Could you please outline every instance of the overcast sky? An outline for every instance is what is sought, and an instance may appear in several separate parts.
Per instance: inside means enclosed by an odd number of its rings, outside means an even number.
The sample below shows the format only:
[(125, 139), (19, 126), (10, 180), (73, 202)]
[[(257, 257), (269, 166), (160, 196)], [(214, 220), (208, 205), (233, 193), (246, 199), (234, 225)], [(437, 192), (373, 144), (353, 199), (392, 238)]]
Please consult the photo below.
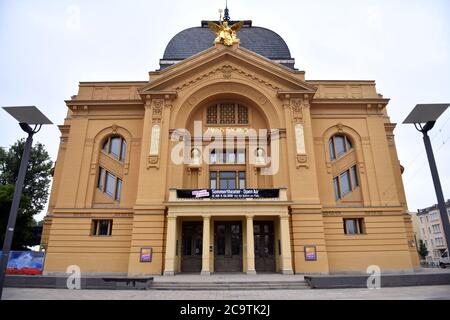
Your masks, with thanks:
[[(344, 79), (376, 80), (378, 92), (391, 99), (388, 110), (392, 122), (398, 123), (395, 133), (399, 159), (406, 170), (403, 176), (410, 211), (437, 203), (421, 136), (412, 126), (400, 124), (416, 103), (450, 102), (450, 0), (363, 1), (359, 0), (346, 1), (228, 0), (231, 19), (252, 19), (255, 26), (264, 26), (280, 34), (288, 44), (298, 69), (306, 71), (306, 78), (311, 80)], [(101, 0), (70, 1), (0, 0), (0, 105), (37, 105), (55, 124), (62, 124), (67, 110), (64, 101), (76, 94), (79, 81), (147, 80), (148, 71), (155, 70), (169, 40), (178, 32), (186, 28), (200, 25), (200, 20), (218, 19), (218, 9), (223, 7), (225, 1), (211, 0), (172, 1), (130, 0), (125, 1)], [(450, 109), (438, 121), (431, 134), (437, 164), (445, 197), (450, 199)], [(0, 109), (0, 146), (8, 147), (24, 135), (11, 117)], [(54, 161), (56, 157), (60, 134), (57, 127), (45, 127), (35, 138), (45, 144)]]

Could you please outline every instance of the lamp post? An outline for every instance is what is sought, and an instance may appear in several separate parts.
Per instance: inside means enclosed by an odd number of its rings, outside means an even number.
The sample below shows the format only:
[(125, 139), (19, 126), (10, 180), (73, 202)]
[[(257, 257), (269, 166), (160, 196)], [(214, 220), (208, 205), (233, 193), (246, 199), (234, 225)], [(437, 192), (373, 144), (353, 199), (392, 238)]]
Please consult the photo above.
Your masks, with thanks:
[[(53, 123), (34, 106), (26, 106), (24, 107), (4, 107), (2, 108), (17, 120), (22, 130), (28, 134), (22, 156), (19, 170), (15, 186), (14, 194), (5, 235), (0, 266), (0, 299), (1, 299), (10, 250), (13, 238), (15, 225), (23, 187), (24, 181), (33, 140), (33, 135), (39, 131), (43, 125)], [(30, 125), (34, 125), (33, 129)]]
[(437, 120), (450, 104), (418, 104), (411, 112), (403, 122), (404, 124), (413, 123), (416, 129), (423, 134), (423, 138), (429, 164), (434, 186), (445, 237), (448, 251), (450, 245), (450, 227), (449, 218), (447, 214), (445, 202), (443, 193), (434, 156), (430, 139), (428, 133), (434, 126)]

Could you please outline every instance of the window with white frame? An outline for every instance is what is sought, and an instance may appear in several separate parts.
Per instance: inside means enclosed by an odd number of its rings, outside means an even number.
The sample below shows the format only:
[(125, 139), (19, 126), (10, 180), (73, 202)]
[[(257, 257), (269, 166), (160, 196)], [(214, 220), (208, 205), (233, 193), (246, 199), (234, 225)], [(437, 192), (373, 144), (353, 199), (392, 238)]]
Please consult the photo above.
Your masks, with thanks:
[(434, 233), (436, 234), (441, 233), (440, 226), (439, 224), (434, 224), (433, 226), (432, 224), (433, 232)]

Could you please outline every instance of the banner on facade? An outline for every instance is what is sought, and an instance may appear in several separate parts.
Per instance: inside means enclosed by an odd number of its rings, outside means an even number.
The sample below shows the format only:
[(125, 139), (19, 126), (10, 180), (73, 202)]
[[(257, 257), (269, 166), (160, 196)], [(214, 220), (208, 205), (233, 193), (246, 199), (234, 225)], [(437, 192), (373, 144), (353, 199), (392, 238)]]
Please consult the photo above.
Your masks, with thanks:
[[(45, 252), (25, 251), (10, 251), (6, 274), (17, 274), (38, 275), (42, 274), (44, 264)], [(2, 251), (0, 251), (1, 256)]]
[(177, 189), (177, 198), (181, 198), (192, 199), (199, 198), (222, 199), (246, 199), (253, 198), (251, 199), (262, 198), (279, 198), (279, 189), (215, 189)]

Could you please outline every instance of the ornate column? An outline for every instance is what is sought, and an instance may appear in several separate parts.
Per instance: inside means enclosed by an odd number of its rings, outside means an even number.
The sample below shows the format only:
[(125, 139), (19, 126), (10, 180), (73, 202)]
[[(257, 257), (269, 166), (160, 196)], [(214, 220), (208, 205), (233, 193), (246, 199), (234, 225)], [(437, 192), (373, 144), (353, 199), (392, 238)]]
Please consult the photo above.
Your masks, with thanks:
[(289, 216), (280, 216), (280, 227), (281, 249), (281, 274), (293, 274), (292, 264), (291, 249), (290, 237), (289, 222)]
[(168, 222), (167, 221), (166, 241), (165, 264), (164, 275), (174, 275), (175, 271), (175, 267), (176, 243), (176, 230), (177, 216), (167, 216)]
[(210, 217), (209, 215), (205, 215), (204, 217), (203, 215), (203, 224), (202, 253), (202, 266), (201, 275), (210, 275), (210, 249), (209, 251), (210, 245)]
[(254, 245), (254, 234), (253, 219), (253, 215), (247, 215), (246, 218), (246, 228), (247, 226), (246, 232), (247, 254), (247, 274), (256, 274), (255, 266)]

